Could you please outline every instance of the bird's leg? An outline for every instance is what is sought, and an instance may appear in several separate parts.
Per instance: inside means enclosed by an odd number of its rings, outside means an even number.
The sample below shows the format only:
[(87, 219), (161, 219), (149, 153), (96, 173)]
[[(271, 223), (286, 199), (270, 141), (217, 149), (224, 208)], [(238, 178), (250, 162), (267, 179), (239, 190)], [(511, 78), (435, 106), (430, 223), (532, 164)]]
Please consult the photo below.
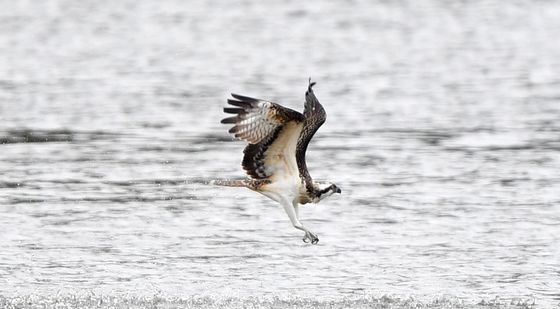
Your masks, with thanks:
[(289, 201), (283, 200), (282, 204), (291, 222), (294, 227), (305, 232), (305, 235), (303, 239), (305, 243), (311, 242), (313, 244), (317, 244), (319, 240), (317, 236), (306, 228), (303, 225), (299, 220), (298, 215), (298, 206), (297, 202), (291, 203)]
[[(303, 239), (304, 242), (306, 243), (310, 242), (313, 244), (317, 244), (319, 240), (316, 234), (313, 233), (309, 230), (305, 229), (305, 235)], [(295, 200), (293, 203), (294, 210), (295, 208), (296, 217), (299, 221), (299, 205)]]

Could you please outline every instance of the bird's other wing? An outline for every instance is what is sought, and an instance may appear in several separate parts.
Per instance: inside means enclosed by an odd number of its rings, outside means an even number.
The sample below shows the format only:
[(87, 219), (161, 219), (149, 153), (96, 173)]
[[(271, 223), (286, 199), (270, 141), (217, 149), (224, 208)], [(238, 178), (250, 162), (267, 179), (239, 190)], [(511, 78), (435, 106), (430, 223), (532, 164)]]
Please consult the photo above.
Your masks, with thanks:
[(316, 132), (326, 120), (326, 113), (323, 107), (319, 102), (314, 93), (312, 87), (316, 84), (310, 80), (308, 88), (305, 94), (304, 117), (304, 125), (298, 140), (296, 154), (297, 163), (300, 175), (303, 179), (309, 192), (312, 186), (312, 179), (307, 169), (305, 158), (307, 148), (310, 141)]
[(229, 99), (228, 103), (236, 107), (228, 107), (224, 108), (224, 112), (232, 114), (236, 114), (236, 116), (225, 118), (221, 122), (225, 124), (235, 124), (228, 132), (232, 134), (237, 138), (247, 141), (249, 144), (245, 149), (242, 164), (248, 175), (255, 179), (265, 179), (271, 176), (276, 170), (268, 164), (270, 155), (269, 149), (274, 149), (274, 152), (282, 152), (284, 144), (288, 145), (290, 140), (299, 138), (299, 129), (294, 136), (296, 137), (290, 138), (294, 128), (301, 127), (299, 124), (303, 123), (304, 117), (301, 113), (272, 102), (234, 94), (232, 94), (233, 99)]

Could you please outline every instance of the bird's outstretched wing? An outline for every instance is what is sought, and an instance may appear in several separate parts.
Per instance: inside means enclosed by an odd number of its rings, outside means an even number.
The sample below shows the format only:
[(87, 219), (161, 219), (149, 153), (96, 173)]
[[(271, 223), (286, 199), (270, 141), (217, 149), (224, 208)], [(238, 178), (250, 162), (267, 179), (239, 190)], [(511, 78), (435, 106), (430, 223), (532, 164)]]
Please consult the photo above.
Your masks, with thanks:
[[(293, 139), (295, 147), (295, 140), (299, 136), (304, 117), (301, 113), (272, 102), (234, 94), (231, 95), (234, 99), (228, 99), (228, 103), (236, 107), (228, 107), (224, 108), (224, 112), (237, 115), (222, 120), (221, 123), (235, 125), (228, 131), (238, 138), (246, 141), (250, 144), (245, 148), (242, 164), (248, 175), (255, 179), (265, 179), (273, 175), (275, 171), (275, 167), (270, 165), (270, 157), (275, 154), (286, 152), (286, 147)], [(267, 151), (272, 148), (275, 151)]]
[(308, 88), (305, 94), (304, 117), (304, 125), (298, 140), (296, 154), (297, 163), (300, 175), (305, 183), (306, 188), (311, 192), (312, 184), (312, 179), (307, 169), (305, 157), (307, 148), (310, 141), (316, 132), (326, 120), (326, 113), (323, 107), (319, 102), (314, 93), (312, 87), (316, 84), (310, 80)]

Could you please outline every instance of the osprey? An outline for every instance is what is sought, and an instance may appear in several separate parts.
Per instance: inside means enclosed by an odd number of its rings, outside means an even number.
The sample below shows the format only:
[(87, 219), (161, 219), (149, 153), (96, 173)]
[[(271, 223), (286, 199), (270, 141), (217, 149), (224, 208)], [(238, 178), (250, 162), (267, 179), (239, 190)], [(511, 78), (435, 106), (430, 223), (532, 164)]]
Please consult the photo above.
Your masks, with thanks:
[(228, 103), (234, 107), (225, 107), (224, 112), (236, 115), (223, 119), (221, 123), (235, 125), (228, 131), (236, 137), (249, 143), (244, 150), (242, 166), (249, 176), (248, 179), (216, 181), (215, 184), (228, 186), (245, 187), (258, 192), (281, 204), (295, 228), (304, 231), (305, 235), (303, 241), (307, 243), (317, 244), (320, 239), (300, 222), (298, 209), (299, 204), (316, 203), (335, 193), (341, 193), (341, 189), (330, 183), (326, 184), (314, 182), (307, 169), (305, 157), (308, 145), (313, 136), (326, 119), (326, 114), (324, 109), (317, 99), (312, 89), (315, 84), (310, 81), (305, 96), (305, 102), (303, 114), (269, 101), (239, 95), (231, 93), (234, 99), (228, 99)]

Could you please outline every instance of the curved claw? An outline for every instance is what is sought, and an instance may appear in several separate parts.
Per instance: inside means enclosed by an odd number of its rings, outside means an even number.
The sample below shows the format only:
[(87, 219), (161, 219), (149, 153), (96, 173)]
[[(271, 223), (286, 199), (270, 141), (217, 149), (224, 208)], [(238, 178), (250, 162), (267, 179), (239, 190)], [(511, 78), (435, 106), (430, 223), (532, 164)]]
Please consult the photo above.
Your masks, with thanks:
[(306, 243), (310, 243), (315, 245), (316, 244), (319, 242), (319, 238), (314, 234), (310, 232), (306, 232), (305, 237), (304, 235), (303, 242)]

